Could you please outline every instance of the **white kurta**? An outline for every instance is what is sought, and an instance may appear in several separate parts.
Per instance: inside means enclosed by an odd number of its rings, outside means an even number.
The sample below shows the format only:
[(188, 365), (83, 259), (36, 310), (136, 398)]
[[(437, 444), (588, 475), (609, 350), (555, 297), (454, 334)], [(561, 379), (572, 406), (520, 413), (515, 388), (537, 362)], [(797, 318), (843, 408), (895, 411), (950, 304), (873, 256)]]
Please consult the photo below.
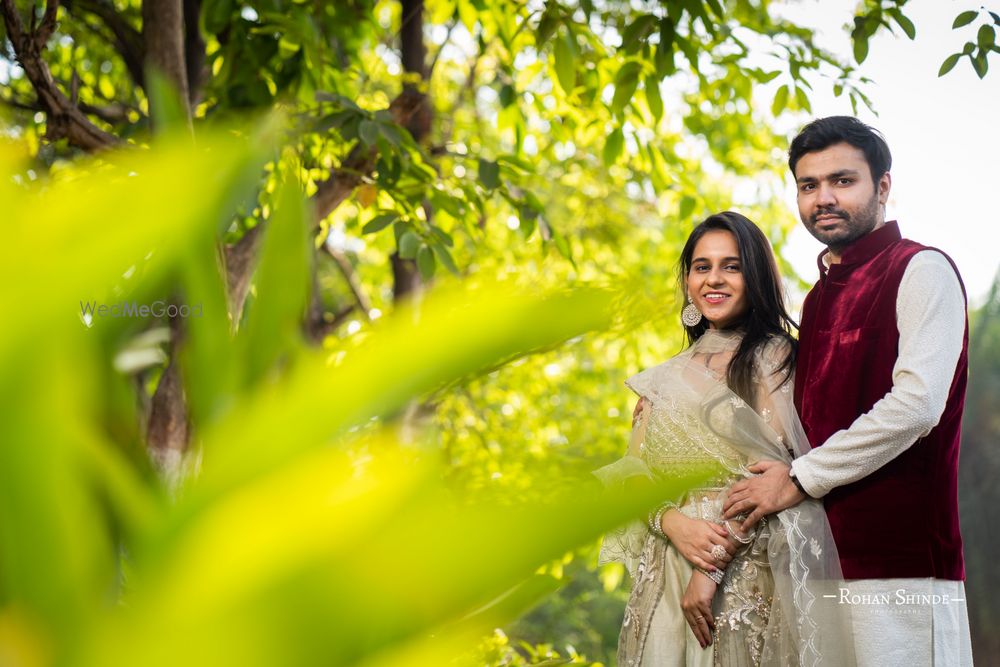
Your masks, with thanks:
[[(808, 495), (819, 499), (835, 488), (858, 480), (881, 468), (935, 428), (942, 416), (963, 344), (966, 312), (965, 298), (954, 269), (941, 253), (927, 249), (914, 255), (905, 271), (897, 294), (896, 315), (899, 338), (899, 354), (893, 370), (893, 389), (866, 413), (858, 417), (849, 428), (837, 432), (824, 443), (791, 463), (794, 472)], [(852, 605), (858, 664), (941, 665), (973, 665), (964, 584), (960, 581), (909, 578), (853, 581), (848, 584), (849, 593), (843, 603), (859, 602)], [(912, 599), (914, 604), (898, 604)]]

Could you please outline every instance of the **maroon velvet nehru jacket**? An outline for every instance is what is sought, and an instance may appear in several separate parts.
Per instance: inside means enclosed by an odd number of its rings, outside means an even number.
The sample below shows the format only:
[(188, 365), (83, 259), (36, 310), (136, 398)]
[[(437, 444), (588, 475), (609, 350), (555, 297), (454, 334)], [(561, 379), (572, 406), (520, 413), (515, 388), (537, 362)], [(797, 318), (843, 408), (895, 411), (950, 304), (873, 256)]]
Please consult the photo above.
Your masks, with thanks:
[[(908, 262), (916, 253), (930, 248), (902, 238), (894, 220), (858, 240), (843, 253), (842, 262), (826, 269), (820, 260), (820, 279), (807, 296), (803, 309), (795, 386), (795, 404), (812, 447), (822, 446), (832, 434), (847, 427), (893, 389), (892, 372), (897, 359), (899, 336), (895, 317), (897, 292)], [(963, 348), (954, 374), (944, 413), (936, 427), (897, 457), (864, 479), (834, 489), (823, 499), (846, 579), (929, 577), (964, 581), (964, 564), (958, 514), (957, 487), (960, 429), (967, 382), (968, 325), (966, 320)]]

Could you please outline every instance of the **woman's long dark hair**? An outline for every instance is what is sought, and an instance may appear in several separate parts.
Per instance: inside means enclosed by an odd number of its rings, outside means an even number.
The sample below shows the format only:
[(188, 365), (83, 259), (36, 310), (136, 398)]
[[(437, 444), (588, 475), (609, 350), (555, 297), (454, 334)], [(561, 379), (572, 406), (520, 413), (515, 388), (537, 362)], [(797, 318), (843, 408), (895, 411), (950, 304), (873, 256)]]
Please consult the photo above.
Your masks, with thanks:
[[(742, 319), (733, 324), (731, 328), (741, 328), (744, 332), (743, 339), (727, 368), (727, 383), (730, 389), (749, 403), (754, 404), (756, 361), (758, 354), (773, 336), (788, 342), (788, 351), (777, 372), (794, 370), (798, 342), (792, 336), (790, 332), (798, 326), (787, 313), (784, 303), (783, 291), (777, 266), (770, 244), (759, 228), (745, 216), (731, 211), (725, 211), (708, 217), (692, 230), (681, 254), (679, 276), (682, 287), (686, 291), (686, 280), (691, 268), (695, 245), (705, 233), (717, 230), (728, 231), (735, 237), (740, 257), (740, 264), (745, 286), (748, 308)], [(691, 345), (702, 336), (708, 328), (708, 321), (703, 318), (696, 326), (684, 328)]]

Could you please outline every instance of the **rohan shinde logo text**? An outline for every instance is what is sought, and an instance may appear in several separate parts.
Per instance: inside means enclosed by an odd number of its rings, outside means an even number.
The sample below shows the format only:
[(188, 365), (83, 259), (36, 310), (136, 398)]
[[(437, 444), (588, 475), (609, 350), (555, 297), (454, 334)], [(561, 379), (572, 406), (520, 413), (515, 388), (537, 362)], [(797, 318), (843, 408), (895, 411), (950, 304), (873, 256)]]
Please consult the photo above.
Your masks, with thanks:
[(947, 594), (927, 593), (917, 593), (909, 592), (903, 587), (892, 591), (873, 593), (853, 593), (847, 588), (840, 587), (839, 596), (829, 595), (823, 597), (837, 597), (838, 604), (855, 605), (892, 605), (896, 606), (905, 605), (947, 605), (953, 602), (959, 602), (964, 601), (952, 597)]

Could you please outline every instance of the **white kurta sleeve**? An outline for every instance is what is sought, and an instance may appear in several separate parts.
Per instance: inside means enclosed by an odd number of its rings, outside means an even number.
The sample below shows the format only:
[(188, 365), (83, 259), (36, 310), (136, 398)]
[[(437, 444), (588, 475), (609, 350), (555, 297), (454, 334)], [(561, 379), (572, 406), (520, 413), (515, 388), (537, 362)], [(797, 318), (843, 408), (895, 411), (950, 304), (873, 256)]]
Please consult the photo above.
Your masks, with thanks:
[(893, 369), (893, 388), (866, 413), (858, 417), (849, 428), (834, 433), (825, 443), (792, 462), (794, 472), (807, 494), (821, 498), (834, 488), (856, 481), (872, 473), (899, 455), (936, 426), (943, 413), (963, 344), (966, 313), (966, 303), (958, 277), (948, 260), (938, 251), (926, 250), (914, 255), (906, 268), (897, 293), (896, 315), (899, 338), (899, 354)]

